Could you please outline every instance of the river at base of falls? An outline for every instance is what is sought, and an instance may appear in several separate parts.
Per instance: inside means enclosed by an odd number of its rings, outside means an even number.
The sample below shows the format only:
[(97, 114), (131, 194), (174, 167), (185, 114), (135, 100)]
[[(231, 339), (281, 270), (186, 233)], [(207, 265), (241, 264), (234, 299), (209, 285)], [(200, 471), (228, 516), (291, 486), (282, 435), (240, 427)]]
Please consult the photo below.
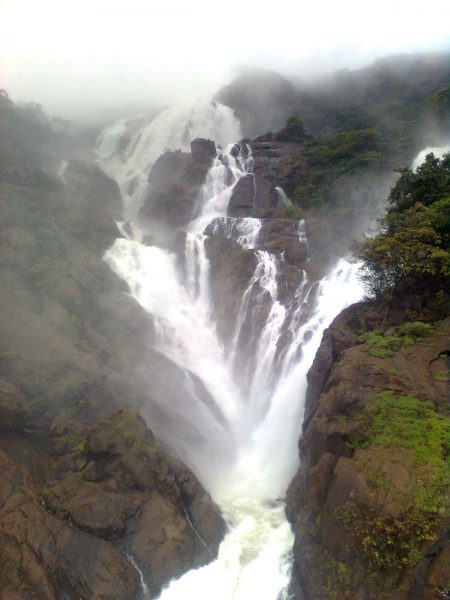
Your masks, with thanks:
[[(311, 289), (305, 274), (291, 306), (284, 307), (277, 298), (277, 275), (281, 257), (255, 249), (261, 222), (257, 219), (228, 219), (225, 214), (235, 184), (252, 169), (251, 150), (243, 144), (221, 149), (209, 172), (201, 193), (203, 205), (200, 214), (188, 227), (185, 250), (186, 276), (182, 277), (176, 266), (176, 256), (161, 248), (143, 246), (137, 223), (127, 229), (137, 234), (117, 240), (105, 255), (105, 260), (116, 273), (128, 283), (131, 294), (153, 318), (158, 338), (157, 348), (188, 374), (196, 374), (214, 400), (226, 422), (225, 428), (201, 402), (188, 406), (184, 417), (201, 430), (209, 450), (204, 453), (184, 443), (175, 432), (168, 442), (198, 476), (222, 511), (229, 529), (220, 547), (218, 558), (206, 566), (189, 572), (163, 590), (161, 600), (195, 599), (236, 600), (274, 600), (286, 598), (292, 559), (293, 533), (285, 515), (284, 494), (298, 466), (298, 440), (301, 430), (307, 374), (320, 343), (323, 331), (345, 307), (361, 298), (362, 292), (357, 276), (357, 266), (341, 259), (329, 275), (320, 282), (316, 297), (309, 299)], [(257, 267), (242, 298), (230, 348), (225, 348), (217, 336), (209, 284), (209, 264), (205, 249), (205, 231), (208, 226), (235, 240), (245, 249), (255, 252)], [(142, 183), (146, 181), (151, 165), (165, 147), (186, 148), (186, 113), (168, 109), (140, 131), (134, 133), (122, 155), (117, 154), (120, 140), (126, 130), (126, 123), (122, 122), (102, 133), (97, 148), (102, 164), (109, 173), (117, 178), (127, 198), (126, 173)], [(249, 360), (250, 379), (247, 388), (239, 387), (234, 378), (240, 330), (248, 313), (261, 300), (255, 290), (262, 290), (271, 298), (271, 310), (255, 344), (255, 353)], [(238, 140), (239, 126), (228, 108), (216, 105), (207, 109), (188, 112), (190, 132), (226, 141), (231, 132)], [(277, 355), (277, 341), (286, 327), (290, 327), (291, 341), (281, 360)], [(128, 201), (127, 214), (133, 216), (145, 192), (143, 183)], [(309, 302), (309, 317), (306, 322), (299, 317)], [(305, 238), (304, 227), (300, 221), (298, 231), (301, 239)]]

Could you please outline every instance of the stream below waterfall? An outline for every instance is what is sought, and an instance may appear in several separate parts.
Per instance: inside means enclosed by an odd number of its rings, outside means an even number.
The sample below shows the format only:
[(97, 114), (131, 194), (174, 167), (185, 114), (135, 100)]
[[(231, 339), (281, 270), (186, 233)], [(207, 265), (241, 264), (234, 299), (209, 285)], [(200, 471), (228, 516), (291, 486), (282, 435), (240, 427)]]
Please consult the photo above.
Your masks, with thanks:
[[(157, 349), (187, 373), (187, 385), (192, 374), (201, 380), (219, 410), (220, 418), (200, 400), (187, 408), (191, 422), (201, 427), (208, 446), (207, 454), (174, 435), (173, 449), (193, 469), (222, 511), (228, 526), (228, 532), (220, 547), (218, 558), (206, 566), (189, 572), (162, 591), (161, 600), (195, 599), (238, 600), (274, 600), (286, 598), (290, 575), (293, 534), (285, 516), (284, 494), (298, 466), (297, 444), (301, 429), (307, 374), (320, 343), (323, 331), (346, 306), (361, 299), (362, 292), (357, 276), (357, 266), (341, 257), (310, 298), (311, 288), (305, 273), (295, 294), (295, 301), (286, 306), (278, 298), (277, 276), (282, 256), (256, 249), (261, 220), (253, 218), (227, 218), (227, 207), (234, 187), (239, 180), (252, 170), (251, 149), (245, 144), (235, 145), (241, 137), (239, 124), (230, 109), (217, 103), (189, 110), (167, 109), (146, 126), (133, 132), (125, 149), (119, 150), (119, 141), (129, 125), (122, 121), (104, 131), (98, 141), (97, 154), (102, 167), (120, 183), (126, 203), (124, 214), (129, 226), (121, 228), (128, 236), (117, 240), (105, 255), (106, 262), (128, 284), (131, 294), (153, 318), (157, 339)], [(178, 267), (175, 254), (163, 247), (145, 245), (137, 218), (152, 164), (165, 149), (188, 150), (190, 140), (196, 137), (214, 139), (219, 150), (201, 191), (201, 206), (197, 216), (187, 227), (184, 275)], [(208, 235), (218, 234), (233, 238), (243, 249), (256, 254), (255, 270), (242, 297), (229, 344), (225, 346), (218, 336), (210, 287), (210, 267), (205, 246)], [(242, 360), (237, 347), (244, 321), (251, 319), (259, 300), (255, 288), (271, 300), (267, 318), (256, 334), (253, 356), (248, 357), (248, 380), (245, 386), (235, 375), (238, 361)], [(278, 341), (287, 327), (290, 331), (289, 342), (281, 357), (277, 353)], [(298, 236), (306, 237), (304, 223), (298, 222)], [(301, 318), (307, 304), (309, 308), (306, 318)], [(131, 178), (139, 183), (130, 187)]]

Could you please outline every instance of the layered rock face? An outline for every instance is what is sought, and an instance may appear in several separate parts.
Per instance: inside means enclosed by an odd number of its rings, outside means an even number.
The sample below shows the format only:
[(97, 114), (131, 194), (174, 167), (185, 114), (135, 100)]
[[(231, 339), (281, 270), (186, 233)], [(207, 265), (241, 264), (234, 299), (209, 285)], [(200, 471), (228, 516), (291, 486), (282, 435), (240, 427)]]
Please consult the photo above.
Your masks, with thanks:
[[(433, 462), (439, 455), (440, 441), (422, 462), (421, 455), (433, 434), (433, 423), (444, 426), (439, 415), (446, 414), (449, 397), (447, 388), (450, 318), (434, 320), (432, 325), (407, 323), (407, 311), (420, 310), (420, 296), (416, 297), (396, 307), (356, 305), (344, 311), (327, 331), (309, 374), (304, 429), (300, 445), (301, 466), (288, 492), (287, 513), (296, 533), (293, 595), (301, 600), (362, 599), (430, 600), (444, 597), (448, 590), (447, 570), (448, 552), (445, 521), (440, 510), (442, 485)], [(428, 501), (423, 501), (423, 494), (428, 494)], [(422, 429), (425, 418), (428, 424)]]
[[(1, 175), (0, 198), (2, 217), (0, 352), (0, 599), (42, 598), (131, 599), (142, 593), (142, 581), (134, 564), (139, 566), (153, 598), (170, 579), (212, 560), (225, 530), (221, 515), (190, 469), (169, 455), (135, 410), (144, 406), (157, 436), (164, 436), (165, 428), (170, 428), (171, 417), (162, 411), (161, 404), (189, 402), (189, 392), (182, 389), (187, 374), (152, 348), (153, 324), (148, 316), (127, 293), (124, 285), (102, 260), (102, 253), (120, 235), (113, 220), (121, 214), (121, 199), (117, 184), (92, 163), (77, 160), (69, 163), (63, 179), (30, 165), (20, 153), (11, 154), (6, 146)], [(208, 398), (200, 383), (193, 378), (194, 392)], [(177, 431), (183, 436), (183, 421), (177, 416)]]
[(33, 423), (23, 417), (23, 400), (19, 391), (1, 380), (3, 414), (8, 401), (9, 420), (6, 429), (3, 421), (0, 445), (0, 460), (2, 468), (0, 531), (2, 582), (0, 597), (58, 599), (62, 597), (107, 599), (114, 598), (137, 598), (143, 589), (135, 564), (140, 566), (152, 594), (158, 594), (163, 584), (189, 569), (207, 563), (216, 552), (224, 531), (224, 524), (217, 510), (193, 474), (178, 461), (170, 457), (156, 441), (142, 419), (132, 410), (120, 411), (90, 427), (82, 426), (75, 420), (55, 419), (49, 432), (28, 430)]

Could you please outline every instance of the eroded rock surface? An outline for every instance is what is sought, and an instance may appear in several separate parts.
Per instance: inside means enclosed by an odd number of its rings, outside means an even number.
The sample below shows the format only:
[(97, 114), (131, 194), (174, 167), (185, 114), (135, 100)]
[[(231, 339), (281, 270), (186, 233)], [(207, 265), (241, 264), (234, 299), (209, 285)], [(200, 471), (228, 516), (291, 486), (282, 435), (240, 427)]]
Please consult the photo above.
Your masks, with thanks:
[(0, 597), (60, 599), (65, 593), (69, 597), (90, 599), (135, 598), (140, 590), (140, 577), (129, 559), (130, 555), (140, 567), (152, 594), (158, 594), (163, 584), (191, 568), (207, 563), (216, 553), (224, 531), (224, 523), (217, 509), (194, 475), (180, 462), (170, 457), (156, 441), (142, 419), (133, 411), (127, 410), (116, 413), (92, 427), (82, 427), (75, 419), (56, 419), (49, 434), (16, 432), (3, 434), (0, 445), (2, 503), (0, 510), (0, 560), (3, 577)]

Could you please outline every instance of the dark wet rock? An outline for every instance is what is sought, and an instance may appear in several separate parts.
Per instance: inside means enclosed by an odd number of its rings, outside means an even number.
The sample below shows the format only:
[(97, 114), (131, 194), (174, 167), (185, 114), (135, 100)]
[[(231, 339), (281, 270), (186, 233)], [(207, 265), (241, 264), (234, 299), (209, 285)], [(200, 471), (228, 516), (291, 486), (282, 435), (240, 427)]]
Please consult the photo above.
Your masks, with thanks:
[(179, 269), (183, 276), (185, 275), (186, 263), (186, 243), (187, 235), (185, 231), (179, 230), (176, 235), (171, 249), (176, 256), (177, 260), (177, 265)]
[(263, 218), (273, 216), (274, 211), (278, 205), (278, 194), (273, 184), (261, 175), (247, 174), (239, 180), (234, 189), (230, 198), (227, 214), (231, 217), (250, 217)]
[(235, 323), (238, 315), (242, 297), (250, 282), (256, 266), (256, 258), (253, 250), (245, 250), (234, 240), (218, 235), (208, 239), (206, 248), (210, 264), (210, 271), (212, 295), (217, 324), (218, 332), (222, 339), (227, 343), (231, 340)]
[(233, 190), (228, 206), (227, 215), (231, 217), (242, 217), (253, 216), (253, 210), (255, 207), (255, 184), (254, 177), (251, 173), (241, 178), (237, 183)]
[(256, 176), (261, 178), (272, 186), (272, 190), (280, 186), (288, 196), (292, 195), (297, 185), (303, 177), (301, 157), (302, 149), (302, 145), (297, 143), (276, 141), (272, 139), (259, 138), (250, 144), (254, 161), (253, 169)]
[[(140, 217), (149, 230), (156, 238), (161, 237), (161, 227), (166, 229), (165, 236), (172, 241), (174, 231), (179, 228), (184, 227), (193, 219), (199, 208), (201, 187), (205, 181), (209, 163), (202, 160), (195, 161), (192, 155), (179, 151), (168, 151), (159, 157), (153, 166), (149, 176), (149, 185), (145, 202), (140, 211)], [(200, 144), (200, 149), (196, 148), (200, 155), (204, 156), (205, 151)]]
[(53, 477), (53, 463), (32, 437), (26, 437), (15, 434), (2, 435), (0, 443), (1, 481), (0, 538), (0, 562), (3, 575), (0, 595), (3, 599), (35, 597), (57, 600), (61, 597), (105, 600), (112, 597), (132, 598), (139, 592), (139, 576), (120, 551), (104, 540), (77, 530), (68, 520), (61, 519), (47, 511), (40, 499), (40, 492), (45, 485), (46, 478)]
[(202, 138), (198, 138), (190, 142), (191, 153), (194, 162), (209, 167), (212, 163), (216, 156), (216, 149), (215, 142), (211, 140)]
[(300, 223), (292, 219), (268, 219), (263, 222), (258, 238), (257, 248), (272, 253), (282, 255), (287, 262), (298, 267), (304, 267), (308, 256), (308, 244), (301, 234), (300, 229)]

